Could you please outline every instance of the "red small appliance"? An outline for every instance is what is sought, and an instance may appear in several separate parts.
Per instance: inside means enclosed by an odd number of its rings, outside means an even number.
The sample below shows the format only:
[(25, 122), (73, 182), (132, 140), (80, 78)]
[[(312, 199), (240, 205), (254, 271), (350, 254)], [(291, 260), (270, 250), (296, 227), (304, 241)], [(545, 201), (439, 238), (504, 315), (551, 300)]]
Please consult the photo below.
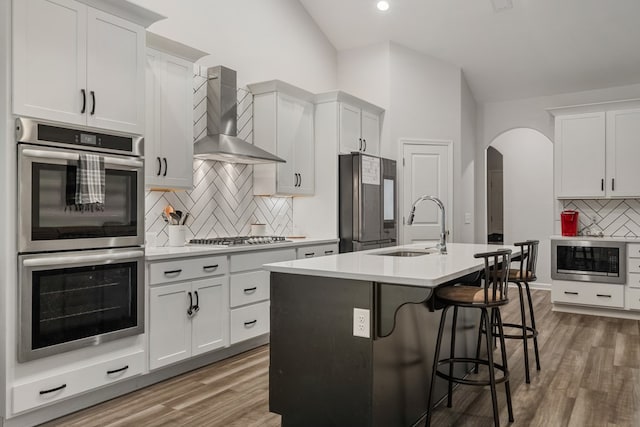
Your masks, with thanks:
[(561, 224), (562, 236), (577, 236), (578, 222), (579, 212), (572, 210), (565, 210), (561, 212)]

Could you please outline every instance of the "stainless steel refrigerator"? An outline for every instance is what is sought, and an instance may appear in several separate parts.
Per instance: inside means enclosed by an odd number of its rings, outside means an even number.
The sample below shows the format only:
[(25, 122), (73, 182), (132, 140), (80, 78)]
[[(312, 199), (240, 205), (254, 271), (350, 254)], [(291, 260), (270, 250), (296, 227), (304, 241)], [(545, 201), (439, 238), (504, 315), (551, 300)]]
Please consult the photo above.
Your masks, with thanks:
[(351, 252), (397, 245), (397, 195), (396, 162), (392, 160), (358, 153), (339, 156), (339, 224), (340, 252)]

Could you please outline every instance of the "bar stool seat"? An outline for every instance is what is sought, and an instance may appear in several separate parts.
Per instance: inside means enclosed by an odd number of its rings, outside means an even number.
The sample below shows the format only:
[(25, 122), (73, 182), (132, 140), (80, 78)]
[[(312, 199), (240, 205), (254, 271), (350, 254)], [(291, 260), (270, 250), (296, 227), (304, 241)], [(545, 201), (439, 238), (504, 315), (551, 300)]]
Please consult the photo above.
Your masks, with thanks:
[[(497, 400), (496, 384), (504, 382), (509, 418), (510, 422), (514, 421), (509, 381), (509, 374), (502, 322), (499, 308), (507, 303), (508, 280), (511, 251), (507, 248), (491, 252), (475, 254), (474, 258), (484, 258), (484, 277), (482, 286), (455, 285), (436, 289), (435, 294), (436, 302), (443, 307), (436, 344), (429, 394), (426, 426), (430, 426), (433, 409), (433, 399), (436, 377), (440, 377), (448, 381), (448, 395), (447, 406), (452, 407), (453, 383), (489, 387), (491, 392), (494, 421), (495, 426), (499, 426), (499, 415)], [(480, 323), (484, 326), (487, 337), (487, 359), (481, 359), (478, 353), (475, 358), (455, 357), (455, 343), (458, 311), (459, 307), (476, 308), (481, 311)], [(454, 376), (454, 365), (459, 363), (481, 365), (488, 366), (489, 380)], [(453, 307), (453, 320), (451, 326), (450, 354), (448, 358), (440, 359), (440, 354), (447, 313)], [(497, 328), (497, 335), (501, 343), (501, 363), (494, 362), (492, 345), (494, 327)], [(444, 366), (449, 366), (448, 373), (442, 371), (437, 368)], [(491, 268), (495, 265), (501, 268)], [(497, 376), (496, 371), (502, 375)]]

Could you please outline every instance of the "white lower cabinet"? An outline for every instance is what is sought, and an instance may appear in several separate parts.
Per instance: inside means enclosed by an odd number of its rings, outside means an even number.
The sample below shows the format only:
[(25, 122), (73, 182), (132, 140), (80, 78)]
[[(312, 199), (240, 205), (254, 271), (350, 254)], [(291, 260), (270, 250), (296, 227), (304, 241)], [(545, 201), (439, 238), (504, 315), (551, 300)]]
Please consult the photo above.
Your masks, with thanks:
[(609, 284), (586, 282), (554, 281), (552, 287), (552, 303), (584, 305), (611, 308), (624, 308), (624, 304), (625, 286), (618, 284)]
[(111, 360), (93, 364), (35, 380), (15, 384), (12, 390), (12, 409), (14, 414), (62, 400), (84, 392), (108, 385), (143, 373), (145, 364), (145, 354), (142, 349), (129, 354), (118, 357)]
[(297, 259), (310, 258), (329, 255), (338, 254), (338, 244), (332, 243), (333, 244), (328, 244), (313, 246), (306, 246), (297, 248), (296, 253)]

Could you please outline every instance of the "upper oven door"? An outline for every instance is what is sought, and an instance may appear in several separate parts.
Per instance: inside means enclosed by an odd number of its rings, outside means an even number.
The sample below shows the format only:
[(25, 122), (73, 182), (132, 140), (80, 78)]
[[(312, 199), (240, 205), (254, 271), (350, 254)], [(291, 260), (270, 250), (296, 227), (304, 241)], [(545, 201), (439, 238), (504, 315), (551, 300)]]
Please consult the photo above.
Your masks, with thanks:
[(19, 252), (27, 252), (131, 246), (142, 245), (144, 241), (143, 218), (144, 183), (143, 160), (135, 157), (104, 155), (105, 179), (105, 197), (104, 210), (79, 210), (75, 208), (76, 175), (79, 152), (74, 150), (19, 144), (18, 151), (19, 201), (18, 222), (18, 234)]

